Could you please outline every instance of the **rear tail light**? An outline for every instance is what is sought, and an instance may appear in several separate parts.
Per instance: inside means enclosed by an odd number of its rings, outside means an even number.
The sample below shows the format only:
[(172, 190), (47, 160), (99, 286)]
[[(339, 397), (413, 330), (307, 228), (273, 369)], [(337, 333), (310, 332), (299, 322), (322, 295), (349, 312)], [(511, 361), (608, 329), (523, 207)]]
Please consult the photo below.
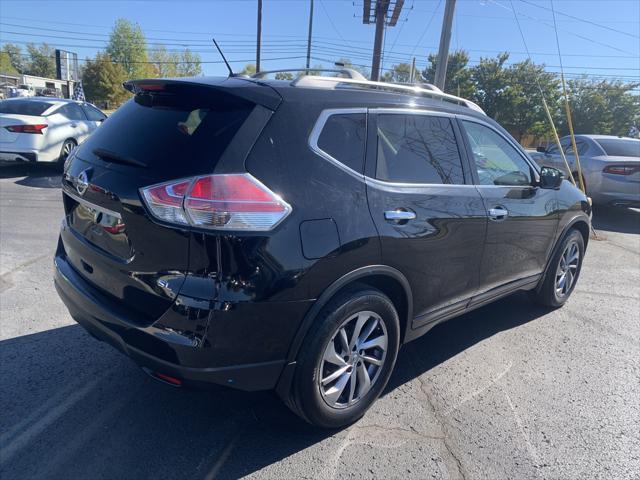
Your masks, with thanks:
[(291, 212), (291, 207), (277, 195), (249, 174), (225, 174), (198, 177), (160, 184), (140, 189), (147, 207), (152, 215), (159, 220), (175, 224), (211, 229), (255, 231), (267, 231), (272, 229)]
[(635, 173), (640, 171), (640, 165), (609, 165), (604, 168), (603, 171), (605, 173), (620, 175), (631, 175)]
[(36, 124), (34, 125), (14, 125), (4, 127), (9, 131), (15, 133), (24, 133), (39, 134), (43, 134), (43, 130), (49, 125), (45, 124)]

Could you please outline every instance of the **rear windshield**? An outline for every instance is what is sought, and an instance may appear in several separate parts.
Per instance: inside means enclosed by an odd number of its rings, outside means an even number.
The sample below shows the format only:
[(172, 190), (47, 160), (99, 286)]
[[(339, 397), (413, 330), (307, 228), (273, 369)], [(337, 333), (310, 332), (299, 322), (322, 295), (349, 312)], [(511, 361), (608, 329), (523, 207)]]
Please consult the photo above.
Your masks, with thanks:
[(5, 100), (0, 102), (0, 114), (17, 114), (38, 116), (51, 107), (52, 103), (40, 101), (28, 100)]
[(102, 149), (146, 164), (140, 174), (169, 174), (177, 176), (210, 171), (231, 141), (249, 114), (253, 105), (245, 102), (231, 101), (220, 94), (214, 96), (210, 94), (186, 97), (171, 95), (138, 95), (127, 102), (111, 115), (78, 150), (77, 157), (97, 163), (103, 162), (93, 153), (97, 149)]
[(640, 141), (631, 139), (596, 139), (597, 143), (604, 149), (605, 153), (609, 156), (640, 157)]

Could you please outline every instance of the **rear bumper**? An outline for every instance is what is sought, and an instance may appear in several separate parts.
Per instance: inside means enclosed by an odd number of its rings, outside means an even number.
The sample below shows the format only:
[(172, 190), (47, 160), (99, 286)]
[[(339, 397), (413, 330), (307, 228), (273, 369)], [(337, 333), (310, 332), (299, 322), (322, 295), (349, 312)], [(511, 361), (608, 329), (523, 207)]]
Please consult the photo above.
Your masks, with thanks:
[[(64, 256), (58, 255), (54, 259), (55, 271), (54, 283), (60, 297), (67, 307), (73, 319), (95, 337), (110, 344), (133, 359), (138, 365), (154, 372), (178, 378), (186, 385), (201, 386), (205, 384), (215, 384), (224, 385), (244, 390), (265, 390), (274, 388), (285, 364), (285, 359), (254, 363), (245, 363), (237, 365), (226, 365), (218, 367), (206, 365), (211, 353), (200, 345), (187, 345), (184, 339), (177, 338), (170, 329), (163, 330), (157, 327), (140, 327), (122, 317), (120, 313), (112, 309), (95, 294), (94, 289), (83, 280), (68, 263)], [(165, 357), (168, 349), (175, 361), (168, 361)]]
[(0, 151), (0, 161), (5, 162), (38, 162), (38, 156), (37, 152), (33, 151)]
[(591, 196), (594, 204), (602, 205), (617, 206), (640, 207), (640, 193), (605, 192), (595, 192), (589, 196)]

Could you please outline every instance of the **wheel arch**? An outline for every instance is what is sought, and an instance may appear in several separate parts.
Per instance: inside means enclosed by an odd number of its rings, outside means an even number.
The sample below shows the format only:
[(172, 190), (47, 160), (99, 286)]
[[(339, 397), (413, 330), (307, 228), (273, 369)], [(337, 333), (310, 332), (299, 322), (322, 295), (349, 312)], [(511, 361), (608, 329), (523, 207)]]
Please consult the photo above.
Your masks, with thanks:
[(392, 267), (384, 265), (372, 265), (358, 268), (344, 275), (327, 287), (317, 299), (306, 314), (290, 346), (285, 366), (276, 387), (276, 392), (284, 401), (289, 401), (289, 393), (295, 369), (298, 352), (308, 332), (321, 309), (337, 294), (347, 288), (357, 283), (364, 284), (375, 288), (386, 294), (394, 304), (400, 318), (400, 344), (404, 343), (407, 331), (410, 327), (413, 316), (413, 297), (410, 285), (405, 276), (398, 270)]

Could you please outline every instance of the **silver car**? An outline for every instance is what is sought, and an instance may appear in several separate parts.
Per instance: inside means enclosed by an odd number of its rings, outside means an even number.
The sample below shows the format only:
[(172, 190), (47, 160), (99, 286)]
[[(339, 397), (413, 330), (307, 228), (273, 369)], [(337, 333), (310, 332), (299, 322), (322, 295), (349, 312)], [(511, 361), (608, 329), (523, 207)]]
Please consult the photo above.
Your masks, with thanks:
[[(627, 138), (601, 135), (575, 135), (587, 195), (592, 198), (594, 204), (618, 206), (640, 206), (640, 139)], [(537, 152), (530, 154), (538, 164), (559, 169), (567, 176), (569, 172), (564, 164), (557, 145), (553, 145), (549, 149), (539, 148)], [(560, 142), (574, 177), (578, 181), (576, 162), (570, 137), (566, 136), (562, 138)]]

